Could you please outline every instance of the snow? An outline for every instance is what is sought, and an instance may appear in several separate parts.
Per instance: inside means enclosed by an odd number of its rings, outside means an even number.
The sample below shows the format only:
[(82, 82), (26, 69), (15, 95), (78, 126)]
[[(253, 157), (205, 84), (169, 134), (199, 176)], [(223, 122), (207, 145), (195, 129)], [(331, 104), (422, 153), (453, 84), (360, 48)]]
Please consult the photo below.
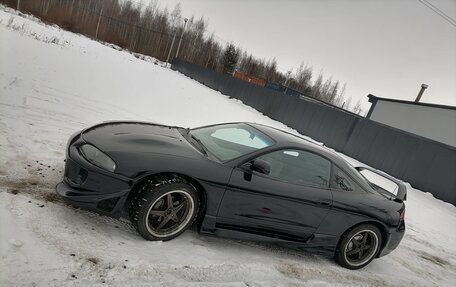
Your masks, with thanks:
[[(161, 65), (159, 61), (149, 57), (140, 59), (129, 53), (108, 45), (46, 25), (27, 15), (18, 15), (12, 10), (0, 5), (0, 155), (0, 286), (64, 286), (147, 284), (154, 286), (337, 286), (405, 286), (453, 286), (456, 282), (456, 208), (408, 185), (406, 220), (407, 230), (401, 245), (388, 256), (375, 260), (363, 270), (352, 271), (341, 268), (331, 260), (314, 254), (299, 252), (267, 244), (233, 240), (200, 235), (192, 229), (170, 242), (149, 242), (142, 239), (126, 221), (113, 219), (70, 207), (56, 197), (54, 187), (62, 178), (64, 152), (67, 139), (74, 132), (90, 125), (109, 120), (141, 120), (188, 127), (232, 121), (246, 121), (262, 123), (297, 133), (284, 125), (264, 116), (241, 102), (227, 97)], [(349, 162), (361, 164), (352, 159), (346, 157)]]

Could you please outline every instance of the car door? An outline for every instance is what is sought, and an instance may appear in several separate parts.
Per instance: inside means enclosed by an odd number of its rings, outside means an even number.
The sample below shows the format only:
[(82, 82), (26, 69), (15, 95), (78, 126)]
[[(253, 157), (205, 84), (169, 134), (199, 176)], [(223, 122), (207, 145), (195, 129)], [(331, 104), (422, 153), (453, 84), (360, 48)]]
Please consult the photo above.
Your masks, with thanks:
[[(305, 241), (313, 234), (327, 214), (332, 204), (332, 196), (329, 185), (331, 170), (331, 161), (315, 153), (298, 149), (282, 149), (265, 154), (234, 169), (220, 207), (217, 218), (217, 223), (220, 227), (244, 231), (277, 238)], [(259, 160), (265, 162), (269, 165), (271, 171), (267, 174), (251, 170), (251, 163)]]

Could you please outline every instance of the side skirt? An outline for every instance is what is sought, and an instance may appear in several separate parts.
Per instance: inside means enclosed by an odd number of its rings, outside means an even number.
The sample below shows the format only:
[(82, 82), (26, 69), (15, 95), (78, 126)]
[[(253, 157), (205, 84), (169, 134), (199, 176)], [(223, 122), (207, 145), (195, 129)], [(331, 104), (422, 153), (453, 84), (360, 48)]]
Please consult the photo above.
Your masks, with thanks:
[(199, 231), (201, 234), (218, 236), (219, 237), (241, 240), (276, 244), (279, 246), (320, 255), (331, 257), (333, 256), (337, 246), (338, 240), (337, 236), (315, 233), (307, 241), (297, 241), (289, 240), (243, 231), (237, 230), (223, 226), (217, 225), (215, 216), (206, 215)]

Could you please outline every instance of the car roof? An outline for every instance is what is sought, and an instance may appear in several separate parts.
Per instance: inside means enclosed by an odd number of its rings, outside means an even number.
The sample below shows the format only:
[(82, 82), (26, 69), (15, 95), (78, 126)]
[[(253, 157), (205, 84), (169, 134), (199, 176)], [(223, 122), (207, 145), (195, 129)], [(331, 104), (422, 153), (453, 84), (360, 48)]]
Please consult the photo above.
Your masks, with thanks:
[(275, 141), (275, 146), (284, 147), (289, 147), (300, 148), (315, 152), (327, 157), (335, 163), (340, 166), (344, 166), (348, 164), (346, 161), (333, 150), (319, 143), (298, 135), (276, 128), (262, 124), (251, 122), (227, 122), (225, 123), (221, 123), (198, 127), (195, 129), (210, 127), (214, 126), (229, 125), (243, 124), (248, 125), (258, 130), (269, 137)]

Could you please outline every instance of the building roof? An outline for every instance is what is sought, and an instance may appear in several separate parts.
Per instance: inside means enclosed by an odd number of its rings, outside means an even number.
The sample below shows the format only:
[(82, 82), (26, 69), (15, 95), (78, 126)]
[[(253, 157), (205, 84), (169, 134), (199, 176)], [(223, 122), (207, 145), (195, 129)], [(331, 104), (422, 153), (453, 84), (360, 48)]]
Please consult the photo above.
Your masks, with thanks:
[(368, 95), (369, 101), (370, 102), (374, 104), (377, 100), (379, 100), (393, 102), (405, 104), (408, 104), (420, 106), (427, 106), (437, 108), (445, 109), (456, 110), (456, 106), (444, 105), (440, 105), (436, 104), (419, 102), (409, 101), (394, 99), (377, 97), (377, 96), (370, 94)]

